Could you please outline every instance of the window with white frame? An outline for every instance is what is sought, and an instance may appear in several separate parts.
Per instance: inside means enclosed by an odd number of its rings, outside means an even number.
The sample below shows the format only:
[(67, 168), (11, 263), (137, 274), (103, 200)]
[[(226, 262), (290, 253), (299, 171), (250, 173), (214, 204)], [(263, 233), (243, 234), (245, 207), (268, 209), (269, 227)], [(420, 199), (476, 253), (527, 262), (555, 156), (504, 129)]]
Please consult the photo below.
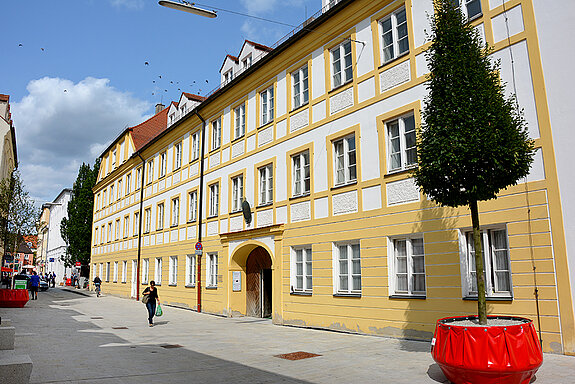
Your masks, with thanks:
[(332, 70), (332, 89), (353, 80), (352, 55), (351, 40), (348, 39), (338, 46), (331, 50)]
[(261, 125), (264, 125), (274, 120), (274, 90), (273, 86), (272, 86), (265, 90), (260, 93), (261, 109)]
[(93, 245), (97, 245), (99, 240), (99, 237), (98, 228), (97, 226), (94, 230), (94, 236)]
[(127, 262), (125, 259), (122, 263), (122, 283), (126, 283), (127, 279)]
[(232, 211), (235, 212), (241, 210), (241, 206), (243, 198), (243, 187), (244, 189), (243, 180), (243, 174), (232, 178)]
[(264, 205), (273, 203), (273, 164), (269, 164), (265, 166), (258, 169), (259, 179), (259, 205)]
[(103, 208), (107, 206), (107, 191), (105, 190), (101, 193), (103, 194), (102, 205), (103, 203), (102, 208)]
[(139, 216), (139, 212), (135, 212), (134, 215), (133, 231), (132, 235), (134, 236), (138, 235), (139, 231), (139, 227), (140, 225), (139, 221), (140, 217)]
[(103, 276), (103, 263), (100, 263), (99, 266), (99, 275), (98, 275), (101, 279)]
[(145, 258), (147, 259), (143, 259), (142, 268), (142, 283), (144, 284), (148, 284), (149, 274), (149, 259)]
[(162, 177), (166, 175), (166, 169), (167, 157), (166, 152), (162, 152), (160, 155), (160, 172), (159, 177)]
[(217, 287), (218, 264), (218, 257), (217, 253), (209, 253), (208, 256), (207, 264), (208, 262), (207, 269), (207, 277), (206, 286), (209, 287)]
[(335, 245), (335, 258), (334, 262), (335, 276), (334, 286), (336, 294), (361, 294), (361, 271), (360, 248), (360, 243), (341, 243)]
[(195, 160), (199, 159), (200, 153), (200, 132), (198, 131), (194, 133), (193, 133), (191, 137), (191, 161), (195, 161)]
[(118, 280), (118, 263), (116, 260), (114, 263), (113, 278), (113, 282), (115, 282), (115, 284)]
[(164, 203), (161, 203), (157, 205), (157, 225), (156, 229), (158, 230), (162, 230), (164, 226)]
[(111, 262), (107, 262), (106, 265), (106, 277), (105, 281), (108, 282), (110, 281), (111, 273)]
[(186, 260), (186, 280), (185, 282), (186, 286), (195, 286), (196, 280), (196, 259), (195, 255), (187, 255)]
[(221, 145), (221, 118), (218, 118), (212, 122), (212, 149), (216, 149), (220, 147)]
[(306, 195), (310, 193), (310, 182), (311, 178), (310, 169), (310, 164), (309, 151), (305, 151), (292, 156), (292, 194), (294, 197), (297, 196)]
[(110, 187), (110, 203), (112, 203), (114, 202), (116, 197), (115, 192), (115, 187), (116, 186), (112, 185)]
[(112, 240), (112, 224), (110, 221), (108, 224), (108, 231), (107, 242), (111, 242)]
[(134, 190), (138, 190), (140, 187), (142, 183), (142, 167), (138, 167), (136, 171), (136, 184)]
[(212, 216), (217, 216), (219, 213), (219, 185), (220, 184), (216, 183), (209, 186), (210, 193), (209, 208), (209, 216), (214, 217)]
[(124, 224), (123, 237), (126, 238), (129, 236), (129, 215), (124, 217)]
[[(512, 297), (512, 286), (510, 260), (507, 236), (507, 231), (503, 226), (497, 228), (485, 229), (480, 232), (483, 249), (486, 292), (486, 297)], [(463, 285), (465, 297), (477, 297), (477, 292), (475, 250), (472, 230), (464, 233), (461, 239), (462, 243), (462, 255), (465, 259), (462, 265), (465, 269), (461, 275), (465, 277)]]
[(292, 248), (291, 257), (291, 263), (290, 267), (291, 273), (291, 288), (292, 292), (301, 292), (312, 293), (312, 251), (311, 246), (307, 247), (296, 247)]
[(234, 109), (235, 124), (234, 137), (236, 139), (240, 137), (244, 136), (245, 132), (245, 103), (244, 103)]
[(149, 233), (151, 229), (151, 208), (147, 208), (144, 213), (145, 217), (144, 218), (144, 231), (145, 233)]
[(408, 30), (406, 14), (406, 9), (402, 7), (386, 17), (379, 22), (382, 39), (382, 63), (386, 63), (409, 52)]
[(292, 84), (293, 110), (303, 105), (308, 103), (309, 98), (308, 75), (308, 66), (306, 65), (292, 73)]
[(169, 284), (172, 285), (176, 285), (177, 283), (177, 276), (178, 260), (177, 256), (170, 256), (169, 261)]
[(179, 198), (176, 198), (172, 199), (172, 221), (171, 225), (174, 226), (178, 226), (179, 222), (180, 206), (179, 202), (180, 204)]
[(130, 173), (126, 175), (126, 189), (125, 194), (128, 195), (131, 193), (131, 173)]
[(102, 244), (106, 242), (105, 235), (105, 226), (103, 225), (101, 226), (100, 241), (101, 239), (100, 243)]
[(115, 236), (114, 240), (119, 240), (120, 234), (120, 219), (117, 219), (115, 222)]
[(117, 159), (117, 152), (115, 148), (112, 153), (112, 168), (115, 168), (116, 167)]
[(468, 19), (471, 20), (478, 17), (482, 15), (481, 4), (481, 0), (451, 0), (453, 5), (456, 7), (461, 7), (461, 8)]
[(153, 171), (154, 166), (154, 162), (152, 158), (147, 164), (147, 182), (148, 184), (152, 183), (153, 179), (153, 178), (154, 169)]
[(387, 138), (387, 150), (388, 172), (393, 172), (405, 170), (417, 165), (416, 133), (415, 126), (415, 122), (413, 114), (408, 114), (396, 119), (385, 122)]
[(154, 278), (156, 286), (157, 285), (161, 285), (162, 279), (162, 259), (161, 257), (157, 257), (156, 259), (155, 257), (155, 274)]
[(117, 198), (117, 200), (120, 200), (122, 198), (123, 188), (123, 180), (121, 179), (119, 180), (118, 181)]
[(181, 142), (179, 143), (177, 143), (174, 147), (174, 169), (178, 169), (181, 167), (182, 155), (182, 146)]
[(234, 75), (233, 72), (233, 68), (232, 68), (224, 74), (224, 84), (226, 84), (233, 80)]
[(244, 70), (248, 68), (252, 65), (252, 56), (251, 54), (246, 57), (246, 58), (242, 60), (243, 68)]
[(188, 221), (191, 222), (196, 220), (197, 218), (197, 191), (192, 191), (188, 193)]
[(356, 156), (355, 135), (353, 134), (346, 137), (333, 141), (334, 164), (335, 184), (336, 186), (354, 182), (357, 180)]
[(388, 264), (390, 267), (390, 294), (395, 295), (407, 295), (411, 296), (418, 295), (426, 295), (425, 264), (424, 245), (422, 236), (408, 236), (395, 238), (389, 240), (389, 254), (390, 256)]

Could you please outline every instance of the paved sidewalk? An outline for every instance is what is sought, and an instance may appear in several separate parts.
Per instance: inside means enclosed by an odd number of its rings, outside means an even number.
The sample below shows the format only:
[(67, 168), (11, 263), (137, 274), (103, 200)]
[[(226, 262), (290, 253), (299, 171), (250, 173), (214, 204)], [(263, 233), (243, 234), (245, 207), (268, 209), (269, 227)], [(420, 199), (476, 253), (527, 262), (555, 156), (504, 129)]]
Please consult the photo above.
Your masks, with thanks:
[[(39, 299), (28, 303), (24, 309), (0, 308), (0, 317), (11, 319), (16, 329), (16, 352), (30, 355), (33, 362), (32, 383), (94, 383), (98, 384), (119, 383), (303, 383), (446, 383), (445, 378), (430, 356), (428, 343), (279, 326), (274, 326), (269, 319), (243, 318), (224, 318), (171, 307), (163, 307), (165, 315), (157, 319), (153, 329), (147, 326), (147, 313), (144, 305), (136, 301), (108, 296), (97, 298), (93, 295), (85, 296), (84, 291), (56, 288), (39, 294)], [(574, 383), (575, 357), (546, 354), (544, 363), (537, 375), (535, 384)], [(321, 356), (294, 361), (282, 359), (274, 356), (299, 351), (313, 353)]]

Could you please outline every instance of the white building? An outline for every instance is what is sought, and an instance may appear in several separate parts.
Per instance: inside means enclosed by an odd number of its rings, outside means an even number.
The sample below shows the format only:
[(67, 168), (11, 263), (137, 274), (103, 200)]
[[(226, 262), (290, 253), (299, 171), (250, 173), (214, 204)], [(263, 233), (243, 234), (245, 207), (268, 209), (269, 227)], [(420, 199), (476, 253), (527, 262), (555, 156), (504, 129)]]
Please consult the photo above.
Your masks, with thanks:
[(66, 252), (67, 246), (61, 235), (60, 227), (62, 219), (67, 217), (67, 205), (71, 199), (72, 189), (63, 189), (53, 202), (44, 204), (49, 210), (49, 216), (46, 246), (46, 266), (45, 270), (49, 273), (54, 272), (56, 275), (56, 282), (59, 283), (65, 275), (69, 277), (72, 272), (72, 268), (66, 268), (62, 259)]

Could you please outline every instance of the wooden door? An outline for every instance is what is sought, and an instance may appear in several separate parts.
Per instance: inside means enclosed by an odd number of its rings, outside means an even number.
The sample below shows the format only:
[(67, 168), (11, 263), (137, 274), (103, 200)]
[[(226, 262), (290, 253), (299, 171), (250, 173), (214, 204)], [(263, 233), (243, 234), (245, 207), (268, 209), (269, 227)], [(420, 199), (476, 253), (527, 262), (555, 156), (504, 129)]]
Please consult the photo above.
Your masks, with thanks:
[[(268, 275), (264, 270), (271, 270), (271, 259), (265, 248), (259, 247), (252, 251), (248, 257), (246, 264), (246, 315), (254, 317), (262, 317), (271, 315), (271, 273), (264, 280), (264, 275)], [(268, 293), (264, 296), (264, 292)]]

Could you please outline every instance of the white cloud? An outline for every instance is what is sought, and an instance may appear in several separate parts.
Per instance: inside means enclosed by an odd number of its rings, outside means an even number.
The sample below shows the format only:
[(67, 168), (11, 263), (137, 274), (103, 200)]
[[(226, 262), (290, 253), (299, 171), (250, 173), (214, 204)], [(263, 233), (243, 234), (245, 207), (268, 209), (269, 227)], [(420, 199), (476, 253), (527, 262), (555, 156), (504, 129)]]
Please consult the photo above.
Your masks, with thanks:
[(92, 165), (101, 152), (128, 126), (136, 125), (146, 119), (145, 114), (150, 107), (147, 103), (121, 92), (110, 86), (108, 79), (87, 78), (77, 83), (65, 79), (45, 77), (41, 79), (31, 81), (27, 87), (28, 94), (19, 102), (12, 104), (11, 108), (17, 137), (17, 151), (20, 170), (25, 184), (32, 198), (40, 202), (53, 200), (63, 188), (71, 188), (82, 162)]
[(278, 1), (276, 0), (241, 0), (242, 5), (245, 7), (249, 14), (257, 15), (266, 13), (276, 8)]
[(114, 6), (119, 8), (124, 7), (130, 9), (139, 9), (143, 8), (144, 4), (144, 0), (110, 0), (110, 3)]

